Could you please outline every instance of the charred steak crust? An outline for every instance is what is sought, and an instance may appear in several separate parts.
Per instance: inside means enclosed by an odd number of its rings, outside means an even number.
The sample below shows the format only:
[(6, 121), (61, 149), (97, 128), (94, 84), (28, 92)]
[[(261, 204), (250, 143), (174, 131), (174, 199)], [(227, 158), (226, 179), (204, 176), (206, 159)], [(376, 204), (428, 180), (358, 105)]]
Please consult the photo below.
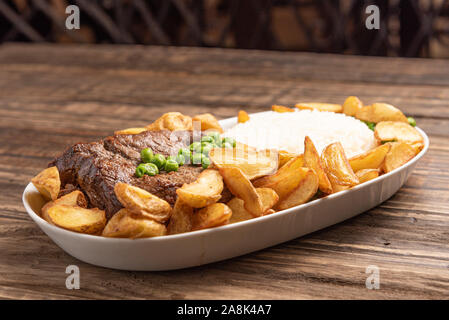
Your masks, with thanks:
[(114, 194), (114, 187), (117, 182), (122, 182), (139, 187), (165, 200), (173, 205), (176, 200), (176, 189), (187, 183), (194, 182), (202, 169), (198, 167), (185, 165), (180, 167), (177, 172), (161, 173), (155, 176), (145, 176), (141, 178), (135, 177), (135, 168), (140, 162), (140, 150), (149, 147), (155, 152), (165, 156), (176, 155), (179, 149), (190, 144), (192, 139), (192, 133), (188, 131), (147, 131), (136, 135), (119, 135), (111, 136), (99, 141), (90, 143), (78, 143), (66, 149), (64, 153), (49, 163), (49, 167), (56, 166), (60, 174), (62, 188), (79, 189), (85, 193), (91, 207), (96, 207), (106, 211), (108, 219), (123, 207)]

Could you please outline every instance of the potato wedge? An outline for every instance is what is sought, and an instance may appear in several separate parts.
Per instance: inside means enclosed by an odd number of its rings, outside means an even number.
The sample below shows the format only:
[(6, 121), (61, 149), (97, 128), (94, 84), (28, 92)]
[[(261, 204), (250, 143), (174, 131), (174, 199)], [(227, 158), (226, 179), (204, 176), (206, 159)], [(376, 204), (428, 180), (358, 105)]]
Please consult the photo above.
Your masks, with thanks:
[(304, 163), (307, 168), (313, 169), (318, 177), (319, 181), (319, 188), (323, 193), (330, 194), (332, 193), (332, 187), (330, 182), (324, 169), (324, 165), (322, 163), (320, 156), (317, 151), (311, 139), (306, 135), (304, 143)]
[(235, 196), (243, 200), (244, 202), (245, 209), (255, 216), (259, 216), (263, 215), (264, 211), (262, 200), (254, 187), (250, 181), (240, 169), (236, 167), (226, 167), (224, 168), (220, 168), (219, 170), (224, 180), (226, 185), (231, 193)]
[(342, 107), (342, 112), (347, 115), (349, 116), (353, 116), (353, 117), (363, 108), (363, 104), (359, 98), (355, 96), (349, 96), (345, 101)]
[(138, 218), (126, 209), (121, 209), (111, 218), (102, 232), (102, 236), (106, 237), (121, 238), (130, 238), (134, 239), (139, 238), (145, 238), (165, 235), (167, 232), (165, 225), (150, 219), (142, 218)]
[(209, 113), (207, 113), (203, 114), (197, 115), (192, 118), (192, 121), (200, 121), (201, 123), (201, 131), (212, 130), (218, 131), (218, 132), (222, 133), (224, 132), (217, 119), (213, 115)]
[(238, 118), (237, 116), (238, 123), (244, 123), (251, 119), (250, 118), (247, 112), (243, 110), (240, 110), (238, 113)]
[(114, 191), (118, 199), (122, 205), (136, 216), (141, 217), (149, 218), (159, 222), (163, 223), (169, 219), (171, 212), (171, 207), (169, 203), (162, 199), (140, 188), (129, 185), (128, 184), (119, 182), (114, 186)]
[(250, 180), (273, 173), (277, 170), (278, 154), (275, 150), (258, 150), (239, 143), (235, 148), (215, 148), (210, 151), (209, 154), (210, 159), (217, 168), (232, 167), (239, 167), (249, 180)]
[(77, 190), (76, 190), (57, 199), (49, 202), (44, 205), (41, 210), (41, 214), (42, 218), (48, 222), (53, 224), (53, 222), (48, 214), (48, 209), (51, 207), (55, 205), (59, 205), (61, 204), (71, 206), (76, 206), (84, 208), (87, 208), (87, 201), (84, 195), (81, 191)]
[(342, 105), (336, 104), (325, 103), (311, 102), (310, 103), (306, 102), (307, 103), (296, 103), (295, 107), (301, 110), (315, 110), (327, 112), (341, 113), (342, 111)]
[(200, 208), (205, 207), (216, 202), (221, 198), (221, 194), (224, 186), (222, 177), (217, 170), (207, 169), (202, 171), (198, 177), (197, 180), (189, 184), (185, 184), (180, 188), (176, 192), (179, 198), (185, 203), (190, 206), (194, 208)]
[(189, 206), (185, 203), (178, 197), (175, 203), (170, 220), (168, 224), (167, 230), (168, 234), (176, 234), (188, 232), (192, 231), (192, 224), (193, 208)]
[(128, 128), (126, 129), (125, 129), (117, 131), (114, 132), (114, 135), (132, 135), (141, 133), (149, 130), (146, 128)]
[(263, 213), (264, 215), (267, 211), (275, 206), (279, 199), (279, 197), (275, 191), (273, 189), (269, 188), (256, 188), (256, 191), (261, 199), (263, 208)]
[(281, 200), (293, 191), (298, 185), (303, 178), (304, 170), (300, 170), (303, 167), (304, 161), (303, 155), (299, 155), (288, 162), (278, 170), (275, 174), (268, 176), (263, 177), (258, 179), (254, 181), (254, 186), (258, 188), (260, 187), (271, 188), (276, 192)]
[(289, 161), (294, 158), (298, 156), (298, 154), (288, 153), (290, 152), (280, 150), (278, 153), (279, 156), (278, 161), (278, 168), (280, 168), (286, 164)]
[(422, 150), (424, 147), (424, 142), (416, 142), (414, 143), (407, 143), (412, 147), (415, 152), (415, 155), (419, 154)]
[(402, 142), (392, 142), (391, 145), (391, 149), (387, 154), (384, 162), (382, 168), (385, 173), (387, 173), (405, 164), (415, 156), (415, 151), (408, 143)]
[(356, 172), (365, 169), (379, 169), (384, 161), (386, 155), (389, 151), (391, 147), (389, 144), (384, 144), (375, 148), (364, 153), (349, 159), (349, 163), (354, 172)]
[(296, 110), (280, 105), (272, 105), (272, 111), (280, 113), (293, 112)]
[(322, 163), (324, 164), (327, 175), (332, 185), (353, 186), (359, 184), (359, 180), (352, 169), (347, 159), (343, 148), (340, 142), (329, 144), (323, 151), (322, 156)]
[(81, 233), (92, 234), (97, 234), (102, 231), (106, 224), (106, 217), (104, 211), (96, 208), (94, 209), (87, 209), (79, 207), (66, 205), (62, 204), (58, 204), (48, 208), (47, 212), (51, 220), (55, 225), (63, 228), (69, 230)]
[(193, 130), (192, 118), (186, 115), (184, 115), (178, 112), (169, 112), (164, 114), (159, 118), (151, 124), (147, 126), (147, 130), (153, 131), (168, 130), (172, 131), (181, 130)]
[(408, 123), (407, 117), (397, 108), (389, 104), (383, 103), (375, 103), (369, 106), (365, 106), (357, 111), (355, 117), (360, 120), (372, 122), (377, 123), (384, 121), (396, 121), (401, 122)]
[(374, 179), (378, 177), (380, 173), (380, 170), (378, 169), (362, 169), (358, 171), (357, 170), (356, 175), (359, 179), (360, 183), (363, 183)]
[(229, 223), (235, 223), (255, 218), (255, 217), (244, 208), (244, 201), (236, 197), (232, 198), (227, 204), (227, 206), (231, 209), (232, 213)]
[(416, 143), (423, 143), (423, 138), (419, 132), (413, 127), (407, 123), (390, 121), (384, 121), (378, 123), (375, 128), (374, 134), (376, 138), (379, 142), (393, 142), (391, 141), (407, 142), (411, 144)]
[(56, 200), (58, 196), (60, 191), (61, 183), (58, 168), (54, 166), (41, 171), (38, 175), (34, 177), (31, 181), (36, 188), (43, 197), (47, 200)]
[(317, 175), (313, 169), (307, 168), (301, 168), (301, 171), (303, 171), (302, 178), (300, 182), (292, 192), (278, 202), (278, 203), (275, 207), (276, 210), (283, 210), (305, 203), (311, 199), (315, 195), (318, 190), (319, 184), (319, 179)]
[(232, 215), (231, 209), (226, 205), (222, 203), (214, 203), (204, 208), (193, 214), (192, 222), (193, 230), (199, 230), (209, 228), (217, 227), (228, 223)]

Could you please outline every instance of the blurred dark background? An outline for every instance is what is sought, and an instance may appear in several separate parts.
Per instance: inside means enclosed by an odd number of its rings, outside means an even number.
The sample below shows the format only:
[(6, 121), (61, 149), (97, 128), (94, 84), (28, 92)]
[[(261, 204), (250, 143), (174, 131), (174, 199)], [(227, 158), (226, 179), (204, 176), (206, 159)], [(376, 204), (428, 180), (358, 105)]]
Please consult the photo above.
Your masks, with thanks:
[[(440, 58), (449, 58), (449, 0), (280, 0), (0, 0), (0, 43), (15, 41), (28, 42), (136, 44), (215, 47), (301, 51), (348, 54)], [(69, 31), (65, 27), (65, 8), (71, 4), (77, 5), (81, 12), (81, 29)], [(366, 15), (365, 7), (374, 3), (380, 8), (381, 18), (380, 30), (368, 30), (365, 26)]]

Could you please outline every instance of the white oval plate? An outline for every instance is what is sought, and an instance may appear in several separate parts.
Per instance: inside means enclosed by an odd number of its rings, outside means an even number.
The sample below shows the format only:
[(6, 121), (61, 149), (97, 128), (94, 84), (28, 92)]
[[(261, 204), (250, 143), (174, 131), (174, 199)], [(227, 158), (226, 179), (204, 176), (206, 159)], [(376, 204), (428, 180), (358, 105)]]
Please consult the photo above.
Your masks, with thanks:
[[(425, 146), (419, 154), (405, 165), (389, 173), (345, 191), (295, 207), (266, 216), (234, 224), (182, 234), (142, 239), (115, 239), (76, 233), (51, 225), (40, 217), (39, 213), (44, 201), (34, 186), (30, 182), (23, 193), (23, 203), (29, 215), (40, 228), (60, 247), (69, 254), (85, 262), (95, 265), (115, 269), (145, 271), (170, 270), (197, 266), (238, 256), (269, 247), (305, 235), (348, 219), (378, 205), (393, 195), (405, 182), (415, 167), (418, 161), (429, 149), (429, 139), (423, 131), (418, 129), (424, 138)], [(236, 118), (230, 118), (219, 122), (226, 130), (237, 122)]]

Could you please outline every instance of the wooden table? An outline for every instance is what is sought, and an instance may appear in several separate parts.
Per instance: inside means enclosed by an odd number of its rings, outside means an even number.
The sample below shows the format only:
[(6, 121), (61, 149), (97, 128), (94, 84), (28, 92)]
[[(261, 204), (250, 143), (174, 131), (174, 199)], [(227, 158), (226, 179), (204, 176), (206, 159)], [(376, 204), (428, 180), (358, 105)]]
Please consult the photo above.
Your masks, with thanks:
[[(0, 48), (0, 298), (32, 299), (37, 298), (74, 298), (247, 299), (274, 299), (335, 298), (340, 299), (449, 298), (449, 61), (352, 57), (347, 56), (212, 49), (116, 46), (64, 47), (59, 46), (10, 44)], [(146, 125), (166, 111), (178, 111), (191, 115), (210, 111), (220, 118), (234, 116), (241, 107), (249, 112), (267, 110), (273, 103), (289, 105), (306, 100), (342, 103), (347, 95), (358, 95), (366, 104), (383, 100), (398, 106), (417, 121), (430, 137), (430, 149), (404, 187), (389, 200), (378, 207), (347, 221), (312, 234), (259, 252), (205, 266), (170, 272), (124, 272), (95, 267), (77, 260), (62, 251), (28, 217), (20, 201), (24, 187), (50, 160), (67, 146), (79, 141), (91, 141), (110, 134), (116, 129)], [(66, 267), (72, 264), (79, 266), (81, 273), (81, 290), (66, 290)], [(380, 267), (380, 290), (369, 290), (365, 287), (366, 269), (370, 264)]]

